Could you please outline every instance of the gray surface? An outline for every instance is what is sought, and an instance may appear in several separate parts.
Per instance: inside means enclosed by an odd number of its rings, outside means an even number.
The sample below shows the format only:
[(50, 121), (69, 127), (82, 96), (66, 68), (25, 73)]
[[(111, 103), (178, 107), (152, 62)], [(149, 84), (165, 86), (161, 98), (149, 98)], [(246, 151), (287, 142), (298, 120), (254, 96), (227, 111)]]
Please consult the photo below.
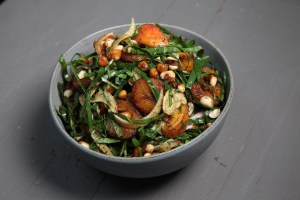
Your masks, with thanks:
[[(101, 1), (36, 1), (8, 0), (0, 5), (0, 128), (0, 199), (161, 199), (250, 200), (257, 199), (268, 200), (291, 199), (296, 200), (300, 199), (300, 175), (299, 171), (300, 157), (299, 107), (300, 93), (299, 67), (300, 59), (298, 48), (300, 44), (300, 2), (296, 0), (226, 0), (208, 0), (198, 1), (194, 0), (116, 1), (109, 0)], [(136, 180), (120, 178), (105, 174), (90, 167), (74, 156), (70, 150), (57, 136), (57, 131), (49, 115), (47, 101), (50, 77), (58, 56), (83, 37), (103, 28), (127, 23), (133, 15), (137, 22), (159, 22), (184, 27), (204, 35), (213, 42), (224, 52), (232, 66), (235, 79), (235, 97), (223, 129), (218, 137), (205, 153), (186, 168), (174, 174), (148, 180)]]

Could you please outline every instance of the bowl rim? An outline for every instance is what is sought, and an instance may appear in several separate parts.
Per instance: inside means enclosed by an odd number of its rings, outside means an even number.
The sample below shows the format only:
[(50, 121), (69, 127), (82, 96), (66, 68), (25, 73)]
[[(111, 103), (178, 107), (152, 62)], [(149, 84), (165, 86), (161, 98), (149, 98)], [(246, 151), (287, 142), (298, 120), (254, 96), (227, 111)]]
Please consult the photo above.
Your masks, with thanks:
[[(72, 145), (76, 146), (78, 148), (83, 152), (88, 154), (94, 157), (100, 158), (107, 161), (121, 163), (134, 164), (141, 163), (145, 163), (162, 160), (166, 158), (175, 156), (179, 153), (187, 149), (201, 141), (206, 137), (211, 134), (216, 127), (226, 115), (230, 107), (232, 101), (234, 90), (234, 86), (233, 75), (231, 67), (227, 59), (221, 50), (213, 43), (209, 40), (203, 36), (193, 31), (177, 26), (161, 23), (158, 24), (167, 28), (171, 28), (185, 32), (199, 38), (207, 43), (214, 48), (221, 57), (225, 63), (228, 71), (230, 87), (228, 87), (229, 91), (228, 97), (219, 117), (215, 120), (213, 124), (199, 135), (188, 142), (167, 152), (163, 152), (158, 154), (147, 157), (126, 157), (110, 156), (92, 150), (82, 146), (71, 137), (60, 124), (52, 99), (53, 99), (53, 95), (51, 91), (53, 91), (53, 87), (58, 87), (54, 82), (55, 77), (54, 73), (59, 66), (59, 62), (57, 62), (52, 73), (50, 84), (49, 98), (48, 100), (50, 112), (53, 119), (57, 127), (62, 134), (66, 140), (70, 141)], [(114, 26), (108, 28), (102, 29), (91, 34), (81, 39), (73, 45), (66, 51), (63, 54), (64, 56), (70, 52), (74, 48), (89, 38), (101, 33), (130, 26), (130, 24), (126, 24), (122, 25)], [(136, 25), (140, 25), (145, 23), (136, 23)]]

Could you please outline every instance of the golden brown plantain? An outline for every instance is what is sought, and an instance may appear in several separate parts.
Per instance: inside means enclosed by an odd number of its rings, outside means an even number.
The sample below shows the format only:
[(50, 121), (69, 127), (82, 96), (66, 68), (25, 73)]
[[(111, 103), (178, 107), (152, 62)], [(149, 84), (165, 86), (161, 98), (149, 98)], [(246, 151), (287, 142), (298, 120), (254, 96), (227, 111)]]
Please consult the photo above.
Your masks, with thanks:
[(186, 104), (182, 104), (181, 107), (176, 110), (174, 114), (171, 115), (166, 123), (163, 127), (162, 130), (162, 134), (166, 137), (171, 138), (175, 138), (179, 135), (185, 132), (186, 128), (188, 124), (189, 115), (188, 114), (188, 107)]
[[(123, 100), (118, 100), (116, 101), (117, 105), (117, 108), (118, 112), (128, 112), (131, 114), (131, 118), (136, 119), (141, 119), (142, 117), (142, 116), (139, 112), (129, 101)], [(107, 122), (107, 130), (109, 135), (115, 138), (122, 139), (128, 139), (132, 137), (136, 134), (136, 129), (133, 129), (120, 126), (120, 129), (122, 133), (122, 137), (118, 137), (114, 129), (114, 128), (110, 122)]]
[[(132, 101), (135, 106), (141, 113), (146, 114), (150, 113), (156, 104), (156, 102), (155, 98), (152, 93), (152, 91), (148, 83), (145, 79), (141, 78), (135, 82), (132, 88)], [(156, 78), (151, 78), (151, 80), (155, 86), (158, 90), (159, 92), (162, 88), (163, 90), (163, 82)]]
[(142, 116), (138, 110), (128, 101), (124, 100), (118, 100), (116, 101), (117, 105), (117, 109), (119, 113), (122, 112), (126, 112), (126, 111), (130, 113), (132, 117), (130, 118), (137, 119), (141, 119), (142, 117)]
[(185, 71), (190, 72), (193, 70), (194, 66), (194, 56), (192, 54), (186, 53), (179, 53), (180, 67), (179, 65), (180, 69), (181, 70)]
[(137, 132), (136, 129), (132, 129), (123, 127), (120, 126), (120, 129), (122, 133), (122, 136), (120, 137), (118, 137), (115, 130), (113, 126), (110, 122), (106, 122), (107, 132), (110, 136), (115, 138), (125, 140), (130, 138), (134, 136), (136, 133)]

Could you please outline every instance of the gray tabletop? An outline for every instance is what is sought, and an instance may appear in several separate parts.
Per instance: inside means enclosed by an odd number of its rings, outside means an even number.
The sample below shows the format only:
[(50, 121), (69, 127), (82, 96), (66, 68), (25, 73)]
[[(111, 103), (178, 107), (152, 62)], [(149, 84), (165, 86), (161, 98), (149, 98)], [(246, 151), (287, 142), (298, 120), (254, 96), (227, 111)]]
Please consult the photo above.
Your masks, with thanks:
[[(183, 0), (132, 0), (124, 1), (104, 0), (100, 1), (42, 0), (6, 0), (0, 6), (0, 157), (0, 199), (158, 199), (245, 200), (300, 200), (300, 175), (299, 171), (300, 159), (299, 103), (300, 97), (300, 58), (299, 54), (300, 36), (300, 2), (296, 0)], [(48, 94), (50, 77), (59, 56), (80, 39), (103, 28), (129, 23), (132, 16), (139, 22), (156, 22), (181, 26), (203, 35), (216, 44), (225, 54), (232, 66), (235, 84), (235, 95), (227, 120), (220, 134), (206, 152), (187, 167), (173, 174), (151, 179), (126, 179), (106, 174), (91, 167), (79, 159), (60, 138), (48, 111)]]

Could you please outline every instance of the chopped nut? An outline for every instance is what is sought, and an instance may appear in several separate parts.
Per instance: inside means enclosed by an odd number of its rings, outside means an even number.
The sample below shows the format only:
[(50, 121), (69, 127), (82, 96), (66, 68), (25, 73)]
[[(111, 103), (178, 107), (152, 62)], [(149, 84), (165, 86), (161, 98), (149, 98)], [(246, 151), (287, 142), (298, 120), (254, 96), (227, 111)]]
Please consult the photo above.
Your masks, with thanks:
[(217, 118), (220, 114), (220, 112), (221, 112), (219, 108), (217, 108), (215, 109), (209, 113), (209, 117), (215, 119), (213, 118)]
[(90, 147), (90, 146), (87, 142), (83, 141), (79, 141), (79, 144), (89, 149)]
[(185, 85), (183, 84), (179, 84), (178, 87), (178, 91), (182, 93), (186, 92), (185, 91)]
[(178, 68), (178, 66), (176, 65), (169, 65), (169, 69), (172, 70), (177, 70)]
[(175, 78), (175, 76), (176, 76), (174, 72), (170, 70), (166, 71), (165, 71), (160, 74), (161, 79), (167, 79), (168, 77)]
[(123, 100), (127, 98), (127, 94), (126, 90), (124, 90), (120, 91), (120, 93), (118, 95), (119, 98)]
[(210, 79), (210, 85), (213, 87), (215, 87), (217, 83), (217, 81), (218, 81), (216, 76), (212, 76)]
[(79, 79), (83, 79), (85, 77), (86, 71), (85, 70), (81, 70), (78, 74)]
[(146, 144), (144, 148), (145, 152), (150, 153), (152, 153), (154, 150), (154, 146), (151, 144)]
[(190, 117), (194, 111), (194, 104), (192, 102), (188, 102), (188, 105), (187, 103), (189, 110), (188, 112), (189, 114)]
[(64, 91), (64, 96), (68, 98), (72, 96), (73, 95), (73, 91), (70, 89), (68, 89)]
[(200, 102), (204, 107), (213, 108), (214, 106), (213, 99), (211, 97), (207, 96), (203, 96), (200, 98)]
[(146, 153), (142, 156), (147, 157), (148, 157), (152, 155), (153, 154), (146, 152), (148, 153)]

